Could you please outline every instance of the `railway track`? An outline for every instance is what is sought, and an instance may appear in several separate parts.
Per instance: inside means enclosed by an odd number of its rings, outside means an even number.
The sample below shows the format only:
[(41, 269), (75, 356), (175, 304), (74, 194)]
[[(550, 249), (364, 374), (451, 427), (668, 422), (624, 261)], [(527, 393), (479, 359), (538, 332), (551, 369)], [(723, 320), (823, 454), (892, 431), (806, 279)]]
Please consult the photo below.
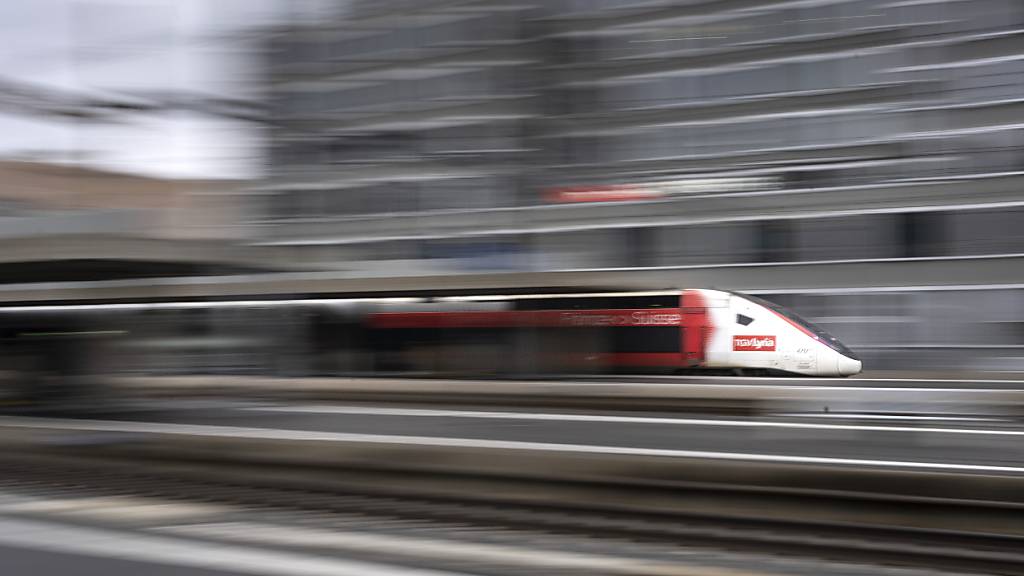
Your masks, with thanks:
[(415, 378), (294, 378), (203, 376), (124, 377), (113, 382), (118, 395), (152, 401), (188, 397), (202, 398), (219, 397), (335, 402), (364, 402), (462, 406), (531, 406), (549, 408), (651, 412), (665, 411), (747, 416), (794, 412), (823, 415), (848, 413), (894, 415), (912, 414), (967, 417), (990, 416), (1019, 420), (1024, 416), (1024, 385), (1018, 380), (933, 380), (693, 377), (592, 377), (585, 379), (505, 380), (479, 380)]
[(472, 569), (474, 574), (518, 574), (541, 568), (567, 574), (792, 574), (816, 567), (816, 574), (884, 574), (887, 569), (926, 569), (942, 573), (1024, 574), (1024, 509), (1019, 504), (945, 500), (862, 494), (762, 490), (756, 486), (639, 487), (613, 484), (514, 480), (481, 476), (322, 469), (289, 466), (228, 464), (205, 460), (144, 459), (70, 453), (66, 448), (25, 453), (4, 453), (0, 463), (0, 492), (60, 501), (91, 499), (100, 502), (155, 502), (212, 507), (225, 511), (216, 518), (182, 519), (152, 529), (181, 536), (339, 551), (371, 559), (444, 569)]

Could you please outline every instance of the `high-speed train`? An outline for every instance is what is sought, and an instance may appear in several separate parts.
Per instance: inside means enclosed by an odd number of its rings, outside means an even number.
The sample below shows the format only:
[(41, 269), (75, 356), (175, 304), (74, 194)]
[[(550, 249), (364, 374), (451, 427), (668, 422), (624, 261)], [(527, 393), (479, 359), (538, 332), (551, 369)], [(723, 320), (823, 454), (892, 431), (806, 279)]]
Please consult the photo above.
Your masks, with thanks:
[[(499, 354), (529, 355), (533, 362), (560, 371), (647, 371), (652, 368), (677, 373), (725, 373), (749, 375), (783, 374), (834, 377), (858, 374), (863, 366), (856, 354), (831, 335), (783, 307), (749, 295), (709, 289), (690, 289), (677, 291), (462, 297), (444, 302), (368, 313), (364, 320), (387, 349), (404, 349), (434, 341), (437, 346), (451, 345), (450, 354), (466, 354), (482, 342), (504, 342)], [(523, 340), (535, 346), (524, 350)], [(523, 333), (518, 341), (510, 335)]]
[(835, 338), (785, 308), (752, 296), (708, 288), (641, 292), (596, 292), (370, 298), (335, 296), (320, 298), (285, 298), (19, 306), (0, 307), (0, 373), (20, 375), (21, 387), (63, 389), (68, 380), (89, 381), (97, 369), (113, 373), (186, 374), (264, 374), (282, 376), (385, 375), (505, 377), (613, 373), (708, 373), (758, 376), (771, 374), (840, 377), (861, 372), (861, 360)]

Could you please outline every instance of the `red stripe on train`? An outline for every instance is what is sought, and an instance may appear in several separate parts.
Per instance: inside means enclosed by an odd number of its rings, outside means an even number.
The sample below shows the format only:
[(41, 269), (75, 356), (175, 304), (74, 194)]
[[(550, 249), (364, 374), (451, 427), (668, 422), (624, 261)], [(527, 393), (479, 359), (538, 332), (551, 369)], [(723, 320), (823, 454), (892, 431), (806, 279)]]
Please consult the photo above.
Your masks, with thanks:
[(779, 318), (786, 322), (814, 340), (820, 340), (819, 336), (804, 326), (797, 322), (774, 310), (767, 308), (767, 309)]
[(600, 355), (607, 359), (608, 365), (619, 366), (667, 367), (680, 367), (679, 353), (674, 352), (666, 353), (611, 353)]
[(611, 352), (591, 353), (582, 352), (578, 353), (555, 353), (543, 355), (545, 360), (559, 362), (564, 369), (591, 367), (597, 366), (602, 367), (680, 367), (680, 358), (678, 352)]
[(713, 326), (710, 319), (704, 295), (699, 290), (685, 290), (680, 298), (681, 310), (681, 335), (682, 365), (689, 367), (705, 366), (707, 361), (707, 351), (713, 331)]

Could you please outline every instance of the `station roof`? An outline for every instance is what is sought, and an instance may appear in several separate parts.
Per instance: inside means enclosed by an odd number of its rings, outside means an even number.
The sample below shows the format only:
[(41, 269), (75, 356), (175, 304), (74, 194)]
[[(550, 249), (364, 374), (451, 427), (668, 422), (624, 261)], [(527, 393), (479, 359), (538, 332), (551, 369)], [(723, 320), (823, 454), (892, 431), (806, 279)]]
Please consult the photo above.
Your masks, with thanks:
[(140, 238), (110, 235), (85, 234), (11, 239), (3, 241), (4, 250), (0, 251), (0, 284), (12, 284), (97, 281), (265, 273), (289, 269), (276, 257), (276, 252), (219, 241)]

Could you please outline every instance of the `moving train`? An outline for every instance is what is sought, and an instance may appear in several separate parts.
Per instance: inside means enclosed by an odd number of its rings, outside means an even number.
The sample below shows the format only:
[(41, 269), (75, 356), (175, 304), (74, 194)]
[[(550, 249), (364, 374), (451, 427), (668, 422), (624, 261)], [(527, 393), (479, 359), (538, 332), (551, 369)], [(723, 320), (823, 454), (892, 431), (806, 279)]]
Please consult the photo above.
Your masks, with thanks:
[(291, 298), (16, 306), (0, 307), (0, 371), (19, 393), (62, 395), (102, 379), (97, 374), (264, 374), (282, 376), (376, 375), (506, 377), (643, 372), (842, 377), (861, 372), (860, 359), (837, 339), (785, 308), (749, 295), (708, 289), (664, 291), (559, 293), (373, 298), (340, 297), (295, 299)]
[[(717, 290), (693, 289), (678, 291), (463, 297), (448, 299), (447, 306), (425, 304), (421, 311), (407, 305), (399, 310), (370, 312), (363, 321), (375, 334), (379, 352), (402, 358), (402, 352), (431, 347), (448, 348), (448, 354), (434, 356), (453, 358), (470, 354), (485, 366), (501, 366), (502, 357), (527, 358), (531, 364), (547, 368), (543, 372), (612, 372), (665, 371), (675, 373), (720, 373), (746, 375), (784, 374), (833, 377), (858, 374), (863, 366), (855, 353), (829, 334), (785, 308), (753, 296)], [(479, 344), (501, 342), (497, 351)]]

